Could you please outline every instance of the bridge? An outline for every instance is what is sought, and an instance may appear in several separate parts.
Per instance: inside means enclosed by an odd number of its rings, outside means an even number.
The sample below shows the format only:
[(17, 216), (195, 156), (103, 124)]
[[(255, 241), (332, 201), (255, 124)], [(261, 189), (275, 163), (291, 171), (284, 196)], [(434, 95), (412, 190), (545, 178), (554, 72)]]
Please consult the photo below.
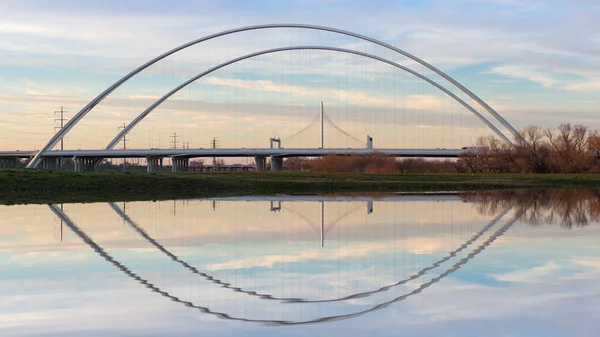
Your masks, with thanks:
[[(257, 170), (264, 170), (266, 166), (266, 159), (271, 158), (271, 171), (280, 171), (283, 167), (283, 159), (290, 157), (317, 157), (327, 155), (367, 155), (379, 153), (390, 156), (401, 157), (446, 158), (457, 157), (469, 151), (465, 149), (360, 149), (354, 148), (338, 149), (334, 148), (318, 149), (297, 149), (267, 148), (245, 149), (136, 149), (114, 150), (79, 150), (49, 151), (44, 154), (44, 168), (56, 170), (60, 168), (60, 159), (65, 158), (74, 158), (76, 172), (85, 172), (92, 171), (101, 158), (144, 158), (148, 161), (147, 172), (161, 172), (163, 158), (170, 158), (172, 162), (172, 172), (183, 172), (188, 171), (190, 158), (206, 157), (254, 157)], [(38, 153), (33, 151), (25, 151), (21, 152), (0, 152), (0, 163), (4, 163), (5, 167), (15, 163), (15, 158), (31, 158)]]
[[(430, 108), (423, 101), (432, 97), (414, 89), (417, 80), (447, 100), (450, 128), (459, 122), (452, 115), (457, 108), (505, 143), (512, 144), (511, 139), (526, 142), (516, 129), (487, 103), (449, 75), (416, 56), (382, 41), (352, 32), (329, 27), (301, 24), (270, 24), (237, 28), (217, 33), (183, 44), (156, 57), (138, 67), (107, 88), (79, 111), (38, 151), (0, 152), (0, 167), (10, 167), (20, 158), (30, 158), (27, 168), (60, 169), (64, 158), (74, 158), (75, 170), (81, 172), (92, 171), (103, 158), (143, 158), (147, 163), (147, 172), (160, 172), (165, 158), (171, 161), (172, 172), (188, 171), (190, 158), (203, 157), (252, 157), (258, 171), (267, 168), (267, 157), (271, 162), (271, 170), (277, 171), (283, 169), (283, 159), (289, 157), (315, 157), (329, 155), (366, 155), (377, 153), (398, 157), (453, 158), (465, 153), (473, 145), (463, 144), (443, 144), (434, 148), (398, 146), (373, 147), (373, 135), (356, 133), (366, 121), (352, 120), (353, 130), (348, 130), (336, 123), (325, 111), (322, 98), (319, 113), (307, 126), (289, 123), (301, 129), (282, 141), (285, 142), (303, 133), (314, 125), (320, 124), (319, 143), (314, 146), (283, 146), (280, 136), (270, 138), (270, 147), (242, 146), (219, 148), (202, 148), (195, 145), (177, 149), (177, 134), (173, 134), (174, 140), (172, 148), (140, 147), (126, 148), (127, 137), (149, 116), (186, 90), (190, 90), (196, 84), (225, 69), (240, 67), (249, 60), (259, 62), (262, 58), (289, 53), (311, 53), (322, 52), (365, 60), (388, 67), (385, 71), (395, 76), (387, 85), (393, 88), (393, 99), (382, 99), (377, 91), (377, 101), (385, 102), (376, 106), (393, 111), (385, 117), (396, 124), (397, 86), (406, 89), (407, 78), (395, 79), (399, 76), (408, 76), (412, 82), (414, 94), (404, 97), (404, 111), (410, 110), (413, 114), (411, 124), (426, 127), (417, 115), (417, 111), (429, 109), (444, 110), (440, 107)], [(306, 33), (323, 32), (339, 38), (350, 38), (371, 48), (350, 48), (348, 42), (337, 45), (327, 40), (322, 44), (289, 44), (281, 42), (263, 49), (255, 48), (202, 66), (200, 70), (159, 97), (132, 118), (101, 148), (87, 149), (62, 149), (65, 138), (74, 127), (84, 120), (86, 116), (122, 86), (135, 81), (169, 57), (187, 52), (192, 46), (204, 46), (229, 36), (239, 36), (248, 32), (255, 33), (249, 37), (260, 40), (260, 35), (276, 29), (295, 30)], [(325, 144), (325, 123), (334, 130), (360, 147), (347, 147)], [(370, 101), (365, 93), (340, 89), (338, 74), (337, 82), (338, 89), (334, 91), (338, 114), (340, 109), (340, 99)], [(307, 97), (320, 96), (319, 90), (281, 85), (272, 91), (279, 93), (288, 91), (292, 94), (308, 92)], [(445, 113), (438, 111), (441, 127), (430, 135), (421, 135), (423, 131), (413, 130), (412, 137), (436, 137), (443, 133)], [(265, 84), (261, 81), (245, 83), (237, 77), (232, 80), (225, 79), (216, 82), (251, 89), (253, 83)], [(392, 129), (375, 135), (376, 141), (384, 136), (392, 140), (407, 136)], [(374, 130), (389, 127), (390, 122), (376, 120)], [(404, 119), (397, 128), (407, 127), (408, 122)], [(349, 70), (345, 78), (355, 75), (356, 70)], [(242, 102), (235, 110), (247, 107), (247, 102)], [(373, 108), (367, 108), (365, 116), (372, 115)], [(457, 132), (468, 133), (463, 125)], [(122, 141), (124, 149), (115, 149)], [(280, 128), (275, 127), (271, 132), (281, 132)], [(407, 66), (409, 60), (414, 66)], [(61, 150), (55, 148), (61, 143)], [(276, 86), (268, 82), (270, 88)], [(287, 104), (297, 104), (291, 100)], [(433, 124), (437, 123), (432, 115)]]

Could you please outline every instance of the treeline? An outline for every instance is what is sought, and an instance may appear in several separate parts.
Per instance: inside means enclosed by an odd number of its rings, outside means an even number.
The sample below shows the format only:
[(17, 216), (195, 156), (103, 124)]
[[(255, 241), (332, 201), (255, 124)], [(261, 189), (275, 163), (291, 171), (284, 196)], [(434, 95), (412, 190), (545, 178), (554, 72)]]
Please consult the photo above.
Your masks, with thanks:
[(288, 170), (333, 173), (600, 173), (600, 132), (581, 125), (562, 124), (556, 129), (543, 129), (533, 125), (519, 131), (524, 139), (515, 139), (513, 145), (507, 144), (492, 136), (478, 138), (475, 146), (470, 148), (467, 153), (455, 160), (433, 160), (418, 158), (407, 158), (399, 159), (380, 153), (365, 156), (353, 155), (330, 155), (312, 159), (304, 158), (287, 158), (283, 167)]
[(420, 158), (406, 158), (398, 160), (396, 158), (380, 153), (368, 155), (329, 155), (311, 159), (300, 157), (286, 159), (284, 163), (284, 169), (296, 171), (303, 171), (327, 173), (444, 173), (457, 172), (457, 162), (450, 160), (428, 160)]
[(511, 146), (491, 136), (479, 138), (475, 148), (459, 159), (458, 163), (466, 172), (498, 173), (600, 173), (600, 134), (598, 130), (591, 130), (582, 125), (561, 124), (557, 129), (545, 129), (535, 126), (530, 126), (519, 131), (524, 139), (514, 139), (515, 145)]

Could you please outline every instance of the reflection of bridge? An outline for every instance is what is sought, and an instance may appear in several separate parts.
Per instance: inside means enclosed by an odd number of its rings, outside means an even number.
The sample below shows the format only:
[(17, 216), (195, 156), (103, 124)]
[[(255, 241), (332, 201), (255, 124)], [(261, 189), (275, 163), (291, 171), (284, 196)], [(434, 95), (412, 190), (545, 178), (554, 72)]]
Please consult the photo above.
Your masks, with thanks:
[[(498, 138), (511, 145), (510, 139), (485, 116), (490, 115), (517, 139), (524, 140), (514, 127), (492, 108), (472, 92), (440, 70), (410, 53), (378, 40), (354, 33), (329, 27), (299, 24), (273, 24), (238, 28), (211, 35), (185, 44), (167, 52), (149, 61), (125, 76), (101, 93), (70, 119), (48, 142), (40, 151), (33, 153), (34, 157), (28, 164), (29, 169), (41, 166), (48, 169), (57, 169), (60, 165), (60, 158), (71, 157), (75, 159), (75, 170), (80, 171), (91, 171), (101, 158), (146, 158), (149, 172), (159, 171), (164, 157), (172, 159), (172, 171), (186, 171), (191, 157), (254, 157), (258, 169), (265, 169), (267, 156), (271, 158), (271, 170), (281, 170), (284, 157), (305, 156), (321, 156), (331, 154), (355, 154), (364, 155), (377, 152), (400, 157), (455, 157), (464, 152), (459, 149), (373, 149), (368, 137), (367, 148), (346, 149), (325, 148), (323, 141), (323, 124), (326, 119), (339, 131), (348, 136), (356, 138), (335, 125), (321, 110), (321, 147), (314, 149), (303, 148), (289, 149), (190, 149), (170, 150), (156, 149), (114, 150), (115, 146), (138, 124), (164, 102), (181, 90), (200, 79), (220, 69), (244, 60), (269, 54), (301, 50), (316, 50), (333, 52), (357, 56), (391, 66), (395, 70), (400, 70), (422, 81), (426, 82), (459, 104), (495, 133)], [(276, 28), (290, 28), (311, 31), (323, 31), (352, 38), (372, 44), (395, 55), (413, 61), (448, 83), (441, 83), (423, 74), (396, 62), (388, 57), (384, 57), (353, 49), (317, 45), (285, 46), (256, 51), (229, 60), (208, 68), (177, 86), (157, 100), (133, 119), (102, 149), (74, 151), (52, 151), (55, 147), (75, 125), (115, 90), (146, 69), (160, 61), (189, 47), (224, 36), (249, 31), (261, 31)], [(473, 105), (463, 100), (460, 95), (466, 95), (473, 101)], [(458, 95), (448, 89), (447, 86), (461, 93)], [(7, 159), (3, 159), (3, 163), (12, 163)], [(7, 158), (15, 155), (6, 154)]]
[[(321, 323), (356, 317), (367, 313), (385, 308), (390, 305), (404, 300), (421, 292), (459, 269), (476, 256), (514, 225), (521, 215), (521, 213), (516, 214), (468, 254), (453, 264), (450, 268), (411, 291), (382, 303), (351, 313), (297, 321), (291, 320), (253, 319), (233, 316), (224, 312), (214, 311), (207, 307), (195, 304), (191, 302), (182, 300), (157, 286), (135, 273), (113, 257), (97, 244), (56, 205), (50, 205), (51, 210), (78, 236), (101, 256), (128, 276), (155, 292), (176, 302), (181, 303), (188, 307), (196, 309), (203, 313), (214, 315), (220, 318), (248, 322), (269, 323), (279, 325), (291, 325), (317, 323)], [(233, 286), (199, 270), (182, 260), (151, 237), (119, 208), (114, 204), (110, 205), (134, 230), (171, 259), (192, 272), (201, 276), (212, 282), (229, 289), (263, 299), (286, 301), (291, 304), (296, 303), (317, 303), (341, 301), (364, 298), (379, 293), (385, 292), (393, 288), (419, 278), (453, 258), (483, 236), (486, 232), (490, 230), (507, 214), (509, 210), (504, 210), (462, 245), (443, 258), (435, 262), (430, 266), (419, 271), (408, 278), (374, 290), (358, 293), (343, 297), (317, 300), (310, 300), (298, 298), (279, 298), (266, 294), (260, 294), (254, 291), (249, 291)]]
[[(371, 215), (374, 211), (374, 201), (383, 202), (406, 201), (417, 201), (430, 200), (434, 196), (436, 201), (461, 201), (460, 197), (455, 194), (445, 194), (441, 193), (423, 194), (400, 193), (398, 194), (383, 195), (378, 198), (361, 196), (332, 196), (310, 195), (285, 195), (263, 196), (231, 197), (209, 198), (203, 200), (222, 201), (266, 201), (270, 202), (270, 210), (274, 212), (280, 211), (284, 209), (291, 212), (309, 224), (312, 228), (320, 233), (320, 237), (321, 247), (324, 247), (326, 235), (334, 226), (353, 213), (360, 209), (360, 206), (347, 211), (328, 223), (325, 223), (325, 202), (357, 202), (361, 201), (366, 202), (366, 213)], [(307, 201), (320, 203), (320, 228), (317, 228), (314, 221), (299, 213), (290, 208), (282, 206), (284, 201), (302, 202)]]

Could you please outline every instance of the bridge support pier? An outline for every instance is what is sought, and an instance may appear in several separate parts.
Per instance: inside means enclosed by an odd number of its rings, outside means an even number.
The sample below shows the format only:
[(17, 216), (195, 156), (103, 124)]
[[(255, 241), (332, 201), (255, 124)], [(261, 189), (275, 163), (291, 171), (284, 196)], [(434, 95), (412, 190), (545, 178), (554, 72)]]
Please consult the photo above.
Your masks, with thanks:
[(17, 158), (15, 157), (8, 157), (6, 158), (0, 158), (0, 168), (15, 168), (17, 163)]
[(161, 172), (162, 170), (163, 158), (161, 157), (147, 157), (147, 172), (150, 173), (154, 173)]
[(271, 171), (281, 171), (283, 167), (283, 157), (271, 156)]
[(262, 171), (266, 170), (266, 157), (264, 156), (255, 156), (255, 167), (256, 171)]
[(275, 201), (271, 200), (270, 203), (270, 211), (273, 212), (281, 211), (281, 200), (277, 200)]
[(44, 157), (42, 160), (42, 168), (46, 170), (59, 170), (61, 167), (61, 158), (55, 157)]
[[(74, 157), (74, 171), (77, 172), (94, 172), (95, 170), (95, 166), (98, 161), (98, 159), (93, 157), (84, 157), (80, 158), (78, 157)], [(57, 158), (57, 160), (54, 164), (58, 167), (60, 167), (60, 158)]]
[(172, 172), (187, 172), (189, 168), (189, 158), (175, 157), (171, 157), (172, 163)]

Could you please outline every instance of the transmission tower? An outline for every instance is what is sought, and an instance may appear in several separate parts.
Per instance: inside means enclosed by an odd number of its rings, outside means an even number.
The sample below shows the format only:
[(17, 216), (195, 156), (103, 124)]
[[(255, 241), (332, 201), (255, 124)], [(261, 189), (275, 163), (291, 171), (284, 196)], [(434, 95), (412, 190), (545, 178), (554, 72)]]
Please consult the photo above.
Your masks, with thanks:
[[(219, 145), (219, 141), (215, 138), (213, 138), (212, 142), (211, 140), (211, 145), (213, 149), (216, 149)], [(213, 157), (213, 167), (216, 167), (216, 157)]]
[[(69, 111), (64, 110), (64, 109), (63, 105), (62, 107), (61, 105), (60, 110), (54, 111), (54, 121), (55, 123), (59, 121), (60, 122), (60, 126), (53, 127), (55, 131), (58, 130), (62, 129), (64, 126), (64, 122), (68, 119), (65, 119), (64, 114), (68, 112)], [(60, 142), (60, 150), (63, 151), (64, 149), (64, 138), (61, 137)], [(60, 169), (63, 170), (63, 167), (64, 161), (62, 157), (60, 159)], [(59, 114), (59, 117), (57, 117), (57, 114)]]
[[(123, 135), (123, 149), (126, 150), (127, 138), (127, 134)], [(126, 157), (123, 157), (123, 172), (126, 172)], [(124, 122), (122, 127), (118, 127), (119, 130), (127, 128), (126, 127), (126, 122), (125, 124)]]
[(170, 136), (171, 140), (171, 146), (172, 144), (171, 148), (173, 149), (177, 149), (177, 140), (178, 136), (176, 132), (174, 132), (173, 135)]

